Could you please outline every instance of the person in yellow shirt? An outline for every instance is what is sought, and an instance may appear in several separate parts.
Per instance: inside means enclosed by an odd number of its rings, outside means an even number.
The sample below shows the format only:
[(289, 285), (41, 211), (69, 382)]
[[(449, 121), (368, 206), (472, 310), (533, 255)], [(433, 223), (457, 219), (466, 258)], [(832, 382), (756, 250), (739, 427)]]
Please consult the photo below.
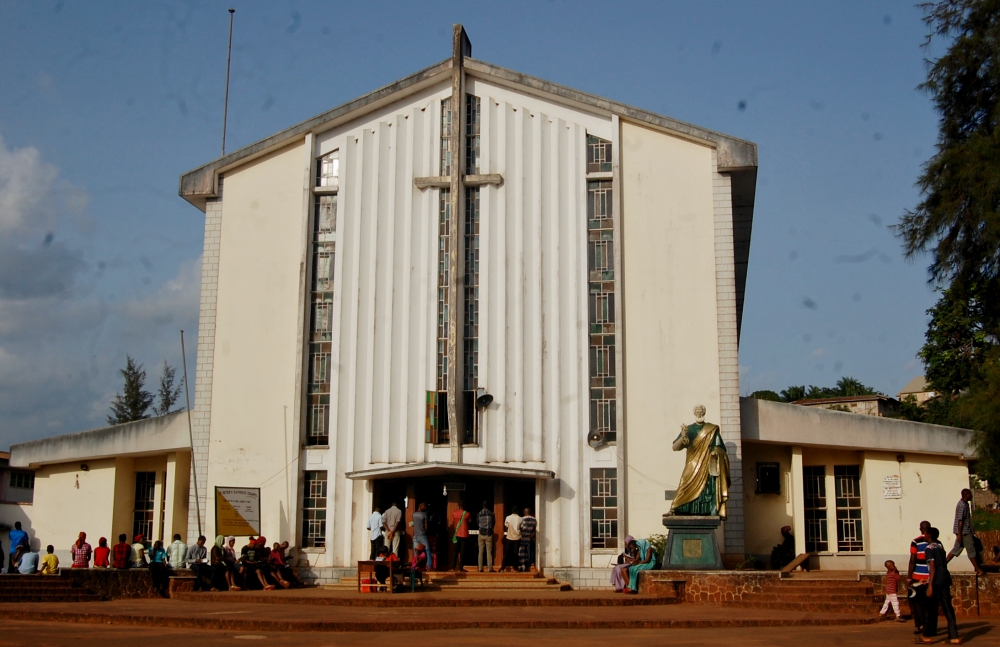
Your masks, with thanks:
[(42, 566), (38, 573), (40, 575), (53, 575), (57, 574), (59, 566), (59, 561), (58, 557), (54, 555), (54, 545), (48, 545), (46, 549), (47, 553), (42, 559)]

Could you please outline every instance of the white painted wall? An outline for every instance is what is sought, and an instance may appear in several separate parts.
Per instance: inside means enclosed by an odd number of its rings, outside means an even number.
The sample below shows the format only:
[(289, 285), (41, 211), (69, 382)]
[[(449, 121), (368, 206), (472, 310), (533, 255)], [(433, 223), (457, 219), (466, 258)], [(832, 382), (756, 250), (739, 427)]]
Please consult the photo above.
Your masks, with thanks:
[(301, 248), (303, 187), (309, 159), (302, 144), (289, 146), (226, 173), (220, 242), (211, 403), (211, 435), (206, 495), (205, 534), (214, 536), (214, 485), (260, 487), (263, 532), (272, 537), (290, 536), (290, 506), (294, 506), (294, 478), (297, 468), (299, 433), (293, 427), (293, 414), (300, 395), (296, 390), (298, 315), (303, 255)]
[[(780, 530), (784, 525), (794, 526), (793, 519), (794, 496), (803, 497), (801, 492), (796, 493), (792, 487), (791, 468), (791, 448), (787, 446), (752, 443), (743, 443), (743, 454), (745, 479), (744, 488), (745, 549), (747, 554), (765, 556), (765, 563), (769, 565), (769, 557), (773, 547), (782, 541)], [(756, 494), (756, 462), (776, 462), (780, 464), (781, 480), (781, 494)]]
[(628, 466), (628, 532), (638, 537), (664, 532), (661, 520), (671, 504), (664, 498), (664, 489), (676, 489), (685, 459), (684, 452), (672, 452), (671, 445), (683, 423), (693, 422), (693, 406), (705, 404), (708, 421), (720, 421), (719, 343), (717, 313), (712, 148), (629, 123), (622, 122), (623, 235), (626, 411)]

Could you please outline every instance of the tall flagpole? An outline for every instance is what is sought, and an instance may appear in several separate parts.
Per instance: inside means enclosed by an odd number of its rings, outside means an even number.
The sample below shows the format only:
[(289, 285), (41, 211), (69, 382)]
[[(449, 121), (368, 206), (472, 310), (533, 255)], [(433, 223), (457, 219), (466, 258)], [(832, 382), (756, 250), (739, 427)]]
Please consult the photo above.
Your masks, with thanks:
[(225, 156), (226, 146), (226, 132), (228, 108), (228, 100), (230, 77), (231, 51), (232, 43), (233, 20), (235, 9), (229, 8), (230, 17), (229, 40), (227, 58), (227, 67), (224, 106), (224, 119), (222, 135), (222, 156)]

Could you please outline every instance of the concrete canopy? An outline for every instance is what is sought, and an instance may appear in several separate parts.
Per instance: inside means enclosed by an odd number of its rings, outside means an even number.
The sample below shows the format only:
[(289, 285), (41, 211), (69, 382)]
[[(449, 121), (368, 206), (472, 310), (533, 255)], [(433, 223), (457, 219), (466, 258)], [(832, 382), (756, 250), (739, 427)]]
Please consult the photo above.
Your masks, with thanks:
[(355, 480), (384, 479), (402, 477), (419, 477), (459, 475), (503, 477), (541, 479), (555, 479), (555, 473), (551, 471), (493, 465), (481, 465), (465, 463), (437, 462), (427, 462), (377, 468), (346, 473), (347, 478)]
[(972, 431), (964, 429), (794, 405), (743, 397), (740, 402), (743, 441), (802, 446), (817, 446), (855, 450), (906, 452), (952, 456), (965, 460), (976, 459)]
[(108, 427), (21, 443), (10, 446), (10, 465), (16, 467), (35, 467), (72, 461), (128, 456), (139, 456), (191, 450), (186, 413), (179, 412), (166, 415)]

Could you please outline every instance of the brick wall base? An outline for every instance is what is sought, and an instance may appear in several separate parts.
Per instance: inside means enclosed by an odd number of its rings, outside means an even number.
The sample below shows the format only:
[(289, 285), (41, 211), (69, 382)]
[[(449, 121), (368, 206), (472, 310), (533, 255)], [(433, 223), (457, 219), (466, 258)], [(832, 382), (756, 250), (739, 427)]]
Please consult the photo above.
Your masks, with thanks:
[[(972, 573), (952, 573), (952, 596), (953, 604), (957, 616), (1000, 616), (1000, 574), (989, 574), (978, 578)], [(871, 582), (875, 591), (875, 595), (880, 598), (884, 596), (885, 572), (866, 572), (859, 574), (859, 580)]]

